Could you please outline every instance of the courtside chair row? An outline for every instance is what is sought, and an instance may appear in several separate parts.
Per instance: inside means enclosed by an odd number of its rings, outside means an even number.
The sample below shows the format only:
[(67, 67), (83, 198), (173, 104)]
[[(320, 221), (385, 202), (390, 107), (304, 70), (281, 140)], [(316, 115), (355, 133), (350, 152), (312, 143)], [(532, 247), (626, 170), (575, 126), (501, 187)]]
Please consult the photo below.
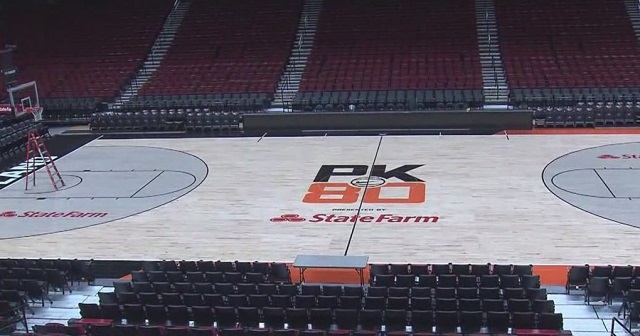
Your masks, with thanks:
[(84, 327), (80, 325), (69, 325), (69, 326), (59, 323), (48, 323), (44, 325), (36, 325), (32, 327), (33, 333), (40, 335), (60, 335), (75, 336), (86, 335), (86, 331)]
[[(636, 322), (640, 321), (640, 290), (636, 289), (631, 289), (623, 293), (623, 298), (622, 305), (619, 310), (618, 314), (623, 313), (623, 318), (627, 318), (627, 314), (630, 314), (628, 321)], [(616, 289), (612, 288), (612, 292)], [(610, 293), (610, 298), (612, 297)]]
[(580, 104), (601, 102), (607, 104), (611, 103), (616, 105), (620, 104), (624, 104), (625, 108), (629, 104), (636, 104), (640, 99), (640, 88), (621, 88), (617, 87), (603, 88), (571, 87), (560, 88), (539, 87), (535, 88), (515, 88), (510, 90), (509, 98), (512, 105), (517, 108), (521, 108), (547, 106), (580, 106)]
[[(91, 336), (111, 336), (115, 335), (128, 336), (213, 336), (217, 335), (226, 336), (375, 336), (380, 334), (381, 330), (369, 330), (361, 329), (357, 330), (339, 329), (331, 329), (327, 330), (317, 329), (283, 329), (230, 327), (224, 328), (175, 326), (121, 325), (109, 325), (94, 324), (83, 326), (81, 331), (71, 332), (65, 330), (69, 336), (77, 336), (85, 334)], [(432, 336), (436, 336), (432, 327), (431, 331), (413, 331), (411, 332), (394, 330), (390, 331), (385, 330), (386, 335), (401, 336), (415, 335)], [(495, 334), (504, 334), (499, 329), (495, 328), (493, 330), (486, 330), (484, 335), (489, 336), (491, 331)], [(553, 323), (552, 318), (544, 317), (542, 323), (551, 325)], [(470, 330), (478, 327), (465, 326), (463, 330), (469, 334)], [(571, 335), (570, 331), (557, 330), (561, 334)], [(421, 328), (414, 328), (417, 330)]]
[[(237, 333), (239, 332), (244, 336), (325, 336), (325, 332), (317, 330), (304, 330), (300, 331), (292, 329), (272, 329), (258, 328), (238, 329), (234, 328), (223, 331), (208, 327), (166, 326), (168, 327), (154, 326), (118, 325), (91, 324), (82, 329), (82, 334), (86, 333), (87, 336), (113, 336), (115, 335), (126, 336), (216, 336), (222, 334), (227, 334), (233, 332)], [(342, 331), (334, 336), (351, 336)], [(352, 336), (358, 336), (358, 332), (354, 332)], [(369, 334), (360, 336), (373, 336)], [(78, 335), (69, 335), (72, 336), (80, 336)]]
[(613, 266), (609, 265), (605, 266), (592, 266), (588, 265), (576, 266), (571, 266), (567, 272), (566, 289), (566, 293), (569, 294), (571, 289), (583, 289), (587, 287), (590, 278), (605, 278), (613, 280), (620, 278), (624, 278), (623, 282), (626, 283), (627, 279), (630, 279), (629, 288), (640, 289), (640, 266), (634, 266), (630, 265), (624, 266)]
[(26, 150), (26, 139), (29, 130), (37, 130), (39, 134), (44, 135), (47, 140), (48, 138), (48, 130), (46, 126), (41, 123), (35, 123), (31, 120), (17, 120), (16, 122), (3, 124), (0, 128), (0, 170), (4, 170), (19, 163), (24, 161)]
[(153, 261), (144, 262), (143, 267), (143, 271), (160, 271), (165, 272), (180, 271), (186, 274), (188, 272), (221, 272), (226, 273), (230, 272), (247, 273), (255, 272), (256, 273), (261, 273), (265, 275), (284, 275), (288, 273), (288, 269), (287, 264), (275, 262), (260, 262), (256, 261), (252, 262), (230, 261), (186, 261), (184, 260), (180, 261), (164, 260), (159, 262)]
[(48, 293), (50, 288), (56, 291), (61, 290), (64, 295), (66, 291), (72, 292), (69, 282), (69, 278), (65, 272), (58, 269), (31, 269), (15, 268), (10, 271), (6, 269), (0, 269), (0, 288), (7, 289), (17, 289), (22, 288), (23, 283), (32, 281), (41, 282)]
[(450, 263), (446, 264), (369, 264), (370, 270), (372, 276), (385, 274), (402, 275), (412, 274), (416, 276), (425, 274), (440, 275), (450, 274), (461, 275), (474, 275), (478, 276), (494, 274), (499, 275), (509, 275), (513, 274), (522, 275), (531, 275), (533, 271), (533, 265), (479, 264), (457, 264)]
[[(48, 282), (36, 280), (20, 280), (9, 279), (0, 281), (0, 292), (2, 296), (15, 297), (17, 298), (16, 293), (24, 294), (24, 297), (29, 299), (33, 303), (40, 299), (43, 308), (46, 300), (50, 303), (53, 303), (48, 294), (49, 292), (49, 287), (60, 288), (60, 286), (65, 287), (63, 283), (59, 282)], [(25, 304), (26, 300), (24, 300)]]
[(131, 271), (132, 282), (169, 283), (182, 283), (186, 282), (193, 283), (230, 283), (234, 284), (243, 283), (250, 283), (254, 284), (265, 283), (290, 283), (291, 281), (289, 270), (281, 269), (282, 273), (277, 271), (269, 274), (254, 272), (243, 273), (237, 272), (188, 272), (185, 274), (179, 271), (171, 271), (167, 272), (157, 271)]
[(573, 106), (540, 106), (533, 109), (534, 117), (537, 121), (542, 120), (545, 127), (577, 127), (600, 126), (631, 126), (636, 124), (638, 112), (640, 109), (637, 105), (635, 107), (631, 101), (624, 104), (620, 101), (614, 105), (610, 101), (606, 104), (599, 102), (595, 105), (585, 104), (581, 102)]
[(384, 275), (374, 275), (371, 285), (383, 287), (411, 287), (413, 286), (433, 288), (438, 287), (489, 287), (512, 288), (540, 288), (540, 275), (484, 275), (480, 276), (472, 275), (456, 275), (452, 274), (440, 275), (422, 275), (416, 276), (412, 274), (400, 275), (384, 274)]
[(89, 311), (85, 309), (81, 318), (92, 319), (98, 316), (120, 322), (125, 318), (127, 324), (158, 325), (187, 325), (192, 323), (197, 326), (215, 326), (219, 328), (232, 327), (258, 327), (261, 323), (270, 328), (285, 328), (306, 329), (310, 327), (318, 329), (328, 329), (334, 324), (341, 329), (355, 329), (359, 327), (370, 330), (380, 330), (383, 325), (392, 330), (406, 330), (406, 326), (412, 326), (414, 331), (431, 331), (434, 326), (438, 329), (448, 327), (454, 330), (467, 324), (472, 325), (479, 331), (482, 326), (493, 327), (506, 331), (509, 327), (531, 329), (542, 326), (546, 329), (562, 330), (562, 313), (509, 312), (505, 310), (484, 312), (479, 310), (474, 311), (438, 310), (415, 310), (409, 311), (401, 309), (340, 309), (318, 308), (309, 309), (303, 308), (281, 308), (271, 307), (260, 310), (254, 307), (197, 307), (150, 305), (125, 305), (118, 315), (106, 317), (103, 312), (99, 316), (95, 310), (87, 318)]
[(94, 113), (91, 117), (91, 129), (94, 131), (125, 131), (148, 132), (174, 132), (178, 131), (197, 132), (209, 132), (225, 130), (233, 130), (238, 129), (242, 115), (240, 112), (215, 112), (208, 108), (201, 109), (198, 108), (194, 109), (185, 109), (190, 112), (185, 113), (184, 110), (174, 111), (173, 115), (165, 110), (159, 112), (155, 110), (151, 111), (147, 110), (132, 112), (116, 112)]
[[(553, 312), (555, 306), (552, 300), (540, 299), (531, 299), (524, 297), (511, 298), (494, 296), (489, 298), (469, 297), (470, 298), (452, 296), (446, 297), (368, 297), (362, 298), (355, 296), (322, 296), (300, 295), (295, 296), (255, 294), (248, 295), (242, 294), (230, 294), (226, 295), (216, 294), (192, 294), (164, 293), (160, 295), (153, 293), (121, 293), (117, 295), (100, 295), (100, 305), (151, 305), (178, 306), (183, 305), (188, 307), (205, 306), (213, 307), (217, 306), (254, 307), (261, 309), (267, 307), (296, 308), (310, 308), (378, 309), (450, 310), (516, 311), (525, 312), (529, 311), (544, 312)], [(84, 304), (80, 307), (89, 307)]]
[(193, 283), (185, 282), (172, 284), (168, 283), (131, 282), (123, 281), (114, 281), (114, 291), (116, 294), (124, 292), (133, 292), (138, 293), (142, 292), (169, 293), (188, 293), (211, 294), (217, 293), (226, 294), (231, 294), (235, 293), (244, 294), (261, 294), (272, 295), (277, 294), (293, 296), (298, 294), (313, 295), (352, 296), (364, 297), (364, 288), (359, 286), (321, 285), (305, 285), (299, 286), (295, 284), (289, 284), (261, 283), (257, 284), (249, 283), (239, 283), (235, 284), (225, 283)]
[(262, 284), (240, 283), (236, 284), (226, 283), (165, 283), (153, 283), (143, 282), (131, 283), (117, 280), (114, 284), (114, 292), (100, 292), (99, 295), (117, 297), (121, 295), (134, 295), (144, 293), (152, 293), (159, 295), (166, 293), (189, 294), (203, 295), (207, 294), (228, 295), (236, 294), (247, 295), (278, 295), (291, 297), (298, 295), (317, 297), (354, 297), (361, 298), (366, 295), (366, 297), (417, 297), (484, 299), (511, 298), (546, 299), (547, 295), (546, 288), (535, 288), (465, 287), (366, 287), (366, 293), (364, 287), (326, 285), (322, 287), (318, 285), (303, 285), (299, 287), (294, 284)]
[[(174, 326), (170, 327), (150, 326), (120, 325), (90, 325), (85, 328), (88, 336), (111, 336), (115, 335), (130, 336), (138, 336), (142, 335), (151, 336), (214, 336), (218, 335), (225, 336), (375, 336), (379, 334), (379, 331), (365, 330), (347, 330), (339, 329), (329, 330), (307, 329), (302, 330), (290, 329), (245, 328), (225, 328), (217, 330), (210, 327), (196, 327)], [(409, 336), (409, 334), (427, 336), (436, 336), (431, 332), (415, 332), (409, 333), (405, 331), (393, 331), (385, 333), (394, 336)], [(571, 335), (571, 331), (565, 331), (559, 330), (560, 335)], [(77, 333), (69, 336), (79, 336)], [(484, 334), (488, 336), (491, 334)]]
[(29, 272), (40, 269), (55, 269), (68, 276), (71, 282), (76, 281), (85, 280), (89, 281), (93, 280), (92, 269), (93, 260), (63, 259), (0, 259), (0, 269), (3, 268), (8, 269), (9, 273), (25, 272), (21, 269), (25, 269)]

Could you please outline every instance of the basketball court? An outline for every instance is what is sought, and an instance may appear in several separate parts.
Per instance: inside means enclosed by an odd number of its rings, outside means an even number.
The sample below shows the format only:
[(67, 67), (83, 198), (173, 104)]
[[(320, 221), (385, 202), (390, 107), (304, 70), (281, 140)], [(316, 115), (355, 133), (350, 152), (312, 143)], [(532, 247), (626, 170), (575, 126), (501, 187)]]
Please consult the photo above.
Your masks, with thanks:
[(528, 263), (558, 265), (581, 264), (631, 264), (636, 262), (634, 239), (640, 225), (640, 135), (510, 135), (485, 136), (421, 136), (169, 139), (95, 140), (55, 161), (66, 183), (59, 191), (54, 190), (43, 171), (37, 171), (37, 186), (26, 191), (23, 179), (0, 190), (0, 254), (16, 258), (50, 258), (65, 257), (132, 260), (143, 259), (267, 260), (292, 261), (297, 254), (368, 255), (371, 262)]

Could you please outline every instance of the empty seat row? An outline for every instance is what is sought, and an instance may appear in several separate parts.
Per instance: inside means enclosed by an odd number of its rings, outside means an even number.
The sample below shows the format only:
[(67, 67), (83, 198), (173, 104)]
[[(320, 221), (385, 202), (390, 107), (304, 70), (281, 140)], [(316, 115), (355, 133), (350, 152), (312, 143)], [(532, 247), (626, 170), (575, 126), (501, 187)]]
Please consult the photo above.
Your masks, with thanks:
[(174, 120), (164, 119), (162, 115), (152, 114), (148, 114), (137, 112), (128, 112), (124, 113), (96, 113), (91, 115), (91, 129), (95, 131), (123, 131), (146, 132), (210, 132), (226, 130), (238, 130), (240, 123), (241, 115), (236, 112), (220, 112), (188, 113), (180, 120)]
[[(191, 327), (187, 326), (170, 326), (146, 325), (135, 325), (129, 324), (125, 325), (119, 324), (88, 324), (77, 326), (82, 330), (78, 331), (78, 335), (96, 336), (113, 336), (117, 335), (128, 336), (210, 336), (223, 335), (236, 336), (240, 335), (245, 336), (298, 336), (298, 330), (292, 329), (278, 329), (256, 328), (240, 329), (242, 328), (218, 329), (211, 326), (202, 327), (200, 326)], [(317, 330), (309, 330), (308, 333), (304, 331), (299, 332), (301, 336), (324, 336), (324, 331), (319, 335)], [(78, 336), (71, 334), (67, 334), (70, 336)]]
[(369, 264), (371, 275), (371, 279), (378, 274), (390, 274), (399, 275), (412, 274), (416, 276), (425, 274), (440, 275), (452, 274), (459, 275), (474, 275), (478, 276), (495, 274), (496, 275), (509, 275), (513, 274), (520, 275), (531, 275), (533, 271), (533, 265), (487, 264), (456, 264), (450, 263), (448, 264)]
[(540, 275), (484, 275), (480, 276), (472, 275), (456, 275), (452, 274), (434, 275), (422, 275), (416, 276), (412, 274), (397, 275), (385, 274), (374, 275), (372, 286), (389, 287), (410, 287), (416, 285), (420, 287), (427, 287), (431, 288), (440, 287), (481, 287), (522, 288), (536, 288), (540, 287)]
[(554, 313), (491, 311), (487, 312), (477, 311), (446, 311), (386, 309), (365, 309), (361, 310), (317, 308), (313, 309), (295, 308), (265, 308), (262, 312), (254, 307), (192, 307), (190, 310), (187, 306), (127, 305), (121, 310), (104, 311), (101, 307), (94, 305), (84, 305), (81, 311), (83, 318), (87, 318), (126, 319), (128, 324), (141, 324), (147, 322), (156, 325), (184, 325), (193, 321), (196, 326), (216, 326), (220, 328), (240, 325), (244, 327), (256, 327), (261, 323), (270, 328), (283, 328), (308, 329), (310, 324), (314, 329), (328, 329), (333, 325), (341, 329), (355, 329), (359, 327), (368, 330), (380, 330), (384, 324), (386, 330), (404, 330), (410, 325), (414, 331), (433, 331), (433, 326), (444, 328), (471, 327), (479, 329), (484, 326), (493, 329), (508, 329), (509, 327), (530, 329), (543, 327), (547, 329), (558, 330), (562, 329), (562, 314)]
[[(234, 293), (251, 294), (264, 294), (269, 295), (278, 294), (291, 296), (300, 294), (307, 295), (351, 296), (364, 297), (364, 287), (356, 286), (324, 285), (303, 285), (299, 288), (297, 285), (284, 283), (277, 284), (273, 283), (237, 283), (230, 288)], [(216, 288), (216, 284), (207, 282), (200, 283), (182, 282), (157, 282), (153, 283), (138, 281), (134, 282), (122, 281), (115, 281), (114, 286), (115, 292), (151, 292), (162, 293), (166, 292), (179, 293), (198, 293), (203, 294), (216, 292)], [(410, 288), (398, 288), (397, 293), (408, 293)], [(221, 286), (229, 288), (228, 284), (219, 284), (217, 288), (222, 288)], [(389, 294), (396, 293), (393, 288), (389, 288)], [(413, 291), (420, 291), (420, 288), (415, 287)]]
[[(185, 271), (176, 269), (174, 270), (151, 270), (147, 269), (140, 271), (131, 271), (132, 282), (163, 282), (167, 281), (172, 282), (181, 282), (185, 281), (194, 282), (231, 282), (233, 283), (244, 282), (248, 276), (258, 278), (262, 278), (266, 280), (271, 279), (276, 282), (283, 282), (290, 283), (290, 270), (286, 264), (278, 263), (272, 263), (270, 267), (265, 269), (257, 268), (213, 268), (209, 269), (205, 268), (194, 270)], [(207, 275), (210, 279), (206, 280)]]
[[(113, 293), (100, 293), (100, 303), (124, 305), (129, 304), (156, 305), (185, 305), (189, 307), (198, 306), (220, 306), (251, 307), (314, 308), (374, 309), (453, 310), (516, 311), (545, 310), (553, 310), (553, 301), (542, 299), (530, 299), (519, 293), (512, 295), (507, 292), (502, 299), (498, 294), (492, 295), (479, 295), (475, 293), (436, 293), (434, 299), (430, 296), (420, 297), (376, 297), (368, 296), (363, 299), (357, 296), (326, 296), (298, 295), (294, 296), (273, 294), (274, 295), (258, 294), (210, 294), (188, 293), (144, 293), (122, 292), (117, 294)], [(478, 307), (473, 309), (469, 307)]]

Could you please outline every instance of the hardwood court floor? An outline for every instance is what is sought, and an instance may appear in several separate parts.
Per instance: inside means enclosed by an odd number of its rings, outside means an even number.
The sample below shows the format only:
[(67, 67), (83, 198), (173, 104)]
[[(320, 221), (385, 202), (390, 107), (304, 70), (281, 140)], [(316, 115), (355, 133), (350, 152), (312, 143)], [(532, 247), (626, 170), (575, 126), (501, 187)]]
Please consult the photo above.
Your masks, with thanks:
[[(567, 153), (592, 146), (640, 141), (640, 135), (517, 135), (508, 140), (503, 136), (413, 136), (349, 137), (282, 138), (192, 139), (97, 140), (90, 146), (151, 146), (184, 151), (201, 158), (208, 166), (209, 174), (200, 186), (183, 197), (153, 210), (117, 221), (82, 229), (34, 237), (3, 240), (0, 245), (0, 255), (19, 258), (55, 257), (115, 259), (293, 260), (297, 254), (343, 254), (349, 243), (349, 255), (370, 255), (370, 262), (469, 262), (473, 263), (498, 262), (545, 264), (637, 264), (635, 244), (633, 240), (639, 229), (609, 221), (582, 211), (564, 202), (548, 191), (542, 181), (541, 173), (549, 162)], [(383, 174), (402, 165), (423, 165), (407, 172), (426, 183), (426, 201), (417, 203), (363, 204), (361, 217), (365, 222), (337, 222), (338, 216), (353, 216), (360, 203), (304, 203), (303, 199), (322, 165), (372, 165), (375, 156), (375, 165), (384, 165)], [(402, 197), (389, 187), (378, 195), (379, 199)], [(296, 215), (306, 221), (271, 221), (284, 214)], [(330, 181), (352, 181), (356, 176), (330, 177)], [(81, 149), (61, 159), (71, 161)], [(313, 218), (331, 221), (310, 222)], [(399, 181), (388, 177), (389, 183)]]

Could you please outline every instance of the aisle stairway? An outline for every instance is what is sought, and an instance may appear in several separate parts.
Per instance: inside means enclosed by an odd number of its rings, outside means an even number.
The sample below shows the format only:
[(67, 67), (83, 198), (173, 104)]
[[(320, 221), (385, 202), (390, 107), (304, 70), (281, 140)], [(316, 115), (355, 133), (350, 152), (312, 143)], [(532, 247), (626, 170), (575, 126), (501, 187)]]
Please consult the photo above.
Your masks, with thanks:
[(482, 70), (484, 96), (486, 105), (495, 105), (506, 104), (508, 101), (509, 91), (500, 51), (494, 4), (493, 0), (475, 0), (477, 32)]
[(301, 78), (312, 50), (316, 32), (318, 21), (322, 7), (322, 0), (306, 0), (303, 9), (299, 24), (297, 33), (288, 63), (280, 78), (274, 98), (271, 106), (271, 110), (278, 111), (290, 111), (292, 102), (299, 89)]
[(625, 5), (626, 9), (631, 21), (636, 37), (640, 40), (640, 2), (637, 0), (624, 0)]
[(143, 64), (136, 74), (110, 107), (112, 109), (118, 109), (131, 100), (131, 97), (136, 96), (140, 89), (152, 75), (160, 65), (172, 44), (172, 43), (189, 8), (189, 2), (184, 0), (177, 0), (171, 12), (168, 16), (160, 32), (157, 37), (155, 42)]

